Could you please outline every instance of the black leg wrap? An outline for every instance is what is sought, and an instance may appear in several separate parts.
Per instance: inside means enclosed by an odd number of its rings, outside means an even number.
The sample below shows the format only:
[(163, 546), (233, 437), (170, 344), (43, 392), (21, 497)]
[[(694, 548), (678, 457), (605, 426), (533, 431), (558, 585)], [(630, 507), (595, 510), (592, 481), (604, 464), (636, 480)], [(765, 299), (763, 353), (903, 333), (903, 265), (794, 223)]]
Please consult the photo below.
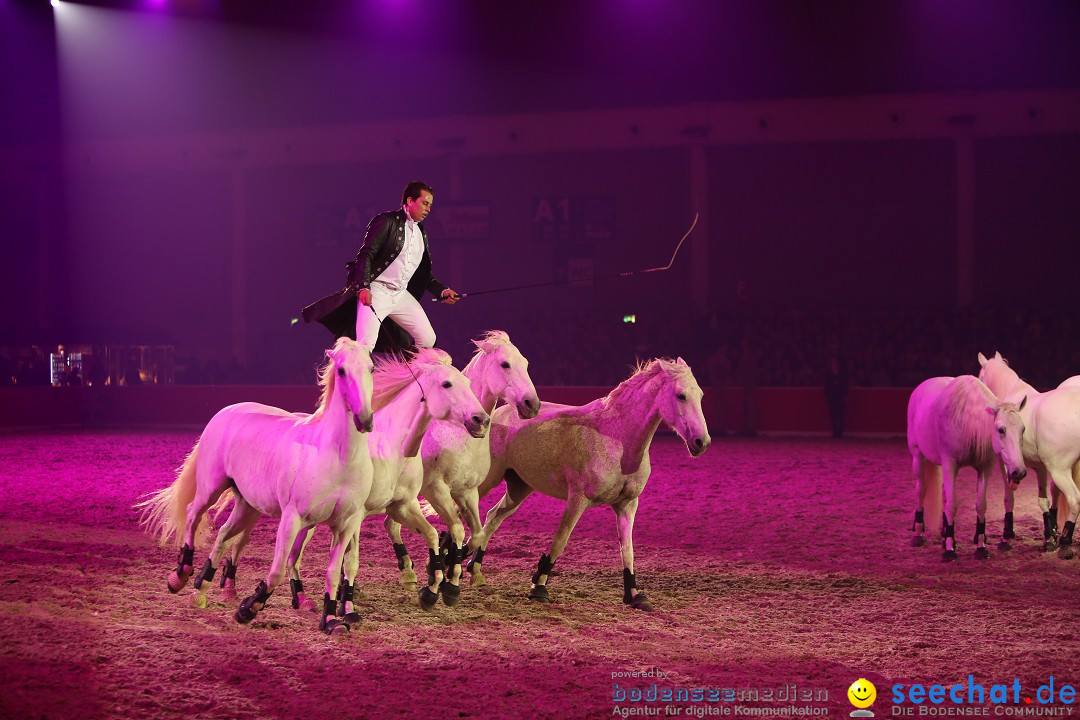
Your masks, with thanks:
[(921, 525), (925, 526), (924, 519), (924, 514), (922, 510), (915, 511), (913, 523), (912, 527), (912, 531), (916, 530), (917, 526)]
[(429, 548), (429, 560), (427, 566), (427, 583), (429, 586), (434, 584), (436, 579), (435, 575), (436, 571), (445, 571), (441, 555)]
[(226, 558), (223, 569), (222, 575), (220, 581), (220, 586), (225, 587), (227, 580), (235, 580), (237, 566), (232, 562), (231, 558)]
[(478, 564), (482, 564), (486, 551), (484, 548), (477, 548), (474, 553), (466, 569), (471, 573), (473, 572), (474, 565)]
[(977, 521), (976, 526), (974, 538), (973, 542), (978, 542), (981, 536), (985, 536), (986, 532), (985, 521)]
[(178, 575), (183, 575), (183, 570), (184, 566), (193, 566), (193, 559), (194, 549), (185, 543), (179, 551), (177, 568), (176, 571)]
[(303, 584), (301, 580), (290, 579), (290, 588), (292, 601), (290, 606), (294, 609), (299, 609), (299, 602), (298, 595), (304, 591)]
[(1073, 541), (1073, 535), (1075, 523), (1069, 519), (1064, 525), (1063, 530), (1059, 539), (1059, 545), (1064, 546), (1072, 545)]
[(409, 557), (406, 545), (402, 543), (394, 543), (393, 548), (397, 560), (399, 572), (405, 570), (405, 560)]
[(950, 538), (954, 537), (954, 525), (943, 524), (942, 534), (944, 538)]
[(1013, 512), (1005, 512), (1004, 521), (1003, 539), (1014, 539), (1015, 535), (1013, 525)]
[(635, 574), (631, 573), (629, 569), (624, 568), (623, 573), (624, 594), (623, 598), (623, 602), (628, 605), (634, 599), (630, 589), (637, 589)]
[(241, 624), (246, 624), (256, 617), (259, 610), (252, 607), (256, 604), (264, 605), (272, 593), (267, 590), (266, 581), (260, 581), (254, 594), (244, 599), (234, 614), (234, 619)]
[(554, 563), (548, 554), (543, 554), (537, 564), (537, 568), (532, 577), (532, 584), (538, 584), (541, 576), (549, 576), (553, 568)]
[(211, 583), (217, 570), (212, 565), (212, 561), (208, 558), (204, 566), (195, 579), (193, 584), (196, 589), (201, 589), (204, 582)]
[(345, 622), (335, 617), (338, 604), (336, 599), (331, 598), (328, 593), (324, 593), (324, 599), (323, 612), (320, 621), (319, 629), (326, 634), (333, 634), (337, 629), (347, 633), (350, 630), (349, 625)]
[(1044, 532), (1044, 539), (1057, 538), (1057, 522), (1056, 513), (1052, 512), (1043, 512)]

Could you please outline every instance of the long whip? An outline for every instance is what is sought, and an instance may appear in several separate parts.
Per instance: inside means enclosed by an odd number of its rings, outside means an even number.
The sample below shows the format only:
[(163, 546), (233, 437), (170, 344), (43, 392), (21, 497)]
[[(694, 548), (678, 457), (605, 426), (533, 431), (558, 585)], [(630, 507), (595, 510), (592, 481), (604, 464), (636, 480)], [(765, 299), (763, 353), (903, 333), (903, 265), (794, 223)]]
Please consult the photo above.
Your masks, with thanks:
[[(608, 275), (569, 279), (492, 289), (468, 293), (460, 293), (460, 298), (505, 292), (517, 290), (564, 285), (574, 283), (595, 281), (629, 277), (647, 273), (667, 271), (671, 268), (685, 240), (691, 235), (699, 220), (700, 213), (695, 212), (693, 220), (690, 226), (679, 241), (668, 264), (660, 266)], [(432, 302), (440, 302), (441, 298), (433, 298)]]

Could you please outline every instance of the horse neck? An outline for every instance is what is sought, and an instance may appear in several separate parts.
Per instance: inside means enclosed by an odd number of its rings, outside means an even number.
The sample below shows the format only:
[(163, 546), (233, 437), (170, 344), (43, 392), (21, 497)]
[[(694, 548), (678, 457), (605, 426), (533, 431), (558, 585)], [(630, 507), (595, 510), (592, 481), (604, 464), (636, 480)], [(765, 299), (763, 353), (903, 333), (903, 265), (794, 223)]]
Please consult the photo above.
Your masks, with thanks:
[(402, 457), (412, 457), (417, 455), (424, 435), (432, 418), (426, 402), (421, 402), (423, 395), (421, 387), (415, 382), (404, 389), (385, 407), (376, 414), (377, 429), (390, 441), (390, 446), (401, 450)]
[(355, 430), (350, 411), (347, 404), (335, 386), (330, 393), (326, 401), (326, 405), (317, 424), (317, 431), (328, 442), (332, 442), (344, 448), (350, 448), (361, 445), (366, 446), (366, 442), (360, 432)]
[(649, 449), (652, 440), (661, 420), (656, 403), (656, 394), (653, 389), (659, 380), (658, 375), (636, 386), (625, 388), (607, 407), (603, 414), (606, 420), (607, 432), (619, 439), (624, 449), (622, 468), (624, 473), (629, 474), (637, 470)]
[(481, 360), (468, 366), (463, 373), (470, 382), (473, 391), (486, 413), (491, 414), (500, 398), (486, 381), (487, 369), (481, 366), (487, 364)]

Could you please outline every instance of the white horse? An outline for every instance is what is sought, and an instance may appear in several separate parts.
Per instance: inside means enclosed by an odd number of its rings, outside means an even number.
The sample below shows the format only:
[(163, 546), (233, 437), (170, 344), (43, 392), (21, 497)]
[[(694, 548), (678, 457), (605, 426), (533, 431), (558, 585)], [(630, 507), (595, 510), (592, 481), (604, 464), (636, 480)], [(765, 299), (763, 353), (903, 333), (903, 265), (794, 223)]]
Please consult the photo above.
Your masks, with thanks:
[[(196, 538), (205, 534), (204, 514), (228, 490), (237, 498), (231, 516), (219, 532), (205, 566), (195, 581), (197, 602), (200, 594), (205, 605), (205, 584), (211, 580), (227, 542), (239, 535), (245, 539), (261, 515), (280, 516), (274, 558), (268, 575), (234, 613), (240, 623), (251, 621), (286, 575), (286, 555), (300, 550), (295, 540), (302, 529), (323, 523), (331, 528), (333, 539), (325, 587), (326, 597), (335, 597), (347, 541), (357, 533), (372, 483), (372, 465), (364, 433), (372, 428), (373, 365), (368, 348), (343, 337), (326, 353), (328, 360), (319, 374), (323, 392), (318, 408), (312, 415), (291, 412), (255, 403), (243, 403), (223, 408), (210, 421), (182, 467), (175, 483), (140, 504), (144, 509), (143, 524), (165, 544), (175, 540), (183, 527), (184, 541), (176, 568), (168, 578), (168, 589), (176, 594), (192, 575)], [(345, 564), (348, 580), (355, 576), (358, 559), (354, 552)], [(323, 623), (323, 629), (329, 632), (336, 628)]]
[[(1036, 410), (1047, 394), (1038, 392), (1035, 388), (1020, 378), (998, 351), (988, 360), (981, 352), (977, 356), (981, 367), (979, 377), (996, 396), (1003, 400), (1016, 403), (1023, 397), (1027, 402), (1022, 416), (1026, 429), (1023, 439), (1022, 446), (1026, 465), (1036, 472), (1038, 500), (1043, 517), (1044, 533), (1043, 551), (1052, 551), (1058, 547), (1057, 508), (1057, 491), (1047, 483), (1048, 474), (1040, 455), (1038, 429), (1033, 420)], [(1004, 491), (1005, 522), (1001, 549), (1008, 549), (1008, 541), (1016, 536), (1013, 529), (1014, 486), (1005, 478)], [(1051, 494), (1048, 498), (1048, 488)]]
[(1067, 500), (1068, 516), (1058, 540), (1058, 555), (1064, 559), (1074, 558), (1073, 541), (1073, 532), (1080, 510), (1080, 425), (1080, 387), (1069, 386), (1046, 393), (1034, 413), (1034, 426), (1038, 431), (1038, 449), (1039, 455), (1056, 488)]
[(956, 509), (956, 476), (961, 467), (972, 467), (978, 472), (976, 509), (975, 558), (982, 559), (989, 557), (985, 541), (986, 482), (992, 469), (1003, 462), (1012, 483), (1019, 483), (1026, 473), (1021, 445), (1024, 427), (1020, 412), (1025, 407), (1026, 399), (1018, 405), (1000, 401), (977, 377), (966, 375), (958, 377), (934, 377), (923, 382), (911, 393), (907, 414), (907, 435), (916, 483), (916, 506), (913, 544), (917, 546), (924, 544), (924, 504), (931, 479), (940, 484), (943, 471), (944, 482), (941, 488), (943, 509), (941, 534), (944, 540), (944, 561), (956, 560), (954, 525)]
[(542, 554), (533, 577), (529, 599), (550, 602), (546, 581), (585, 508), (607, 504), (615, 510), (623, 567), (624, 602), (634, 608), (652, 610), (649, 600), (636, 586), (632, 534), (639, 497), (651, 473), (649, 447), (661, 421), (672, 427), (685, 443), (692, 456), (704, 454), (711, 441), (701, 407), (702, 391), (686, 362), (679, 360), (655, 359), (643, 364), (605, 397), (581, 407), (548, 404), (532, 419), (519, 419), (510, 407), (498, 408), (493, 415), (491, 438), (491, 469), (480, 490), (483, 496), (505, 477), (506, 493), (487, 515), (480, 548), (471, 564), (470, 572), (479, 572), (487, 545), (495, 531), (533, 490), (567, 501), (560, 525), (548, 554)]
[[(419, 593), (420, 605), (427, 610), (435, 604), (444, 575), (438, 552), (438, 534), (425, 517), (417, 498), (421, 486), (423, 469), (418, 455), (424, 434), (433, 419), (453, 422), (475, 437), (485, 436), (491, 420), (472, 392), (469, 380), (453, 367), (449, 354), (437, 349), (421, 349), (407, 362), (399, 357), (377, 361), (374, 376), (373, 404), (377, 408), (373, 429), (366, 438), (373, 469), (369, 492), (361, 501), (360, 517), (384, 513), (421, 534), (429, 548), (428, 584)], [(323, 596), (323, 624), (332, 626), (335, 613), (343, 616), (339, 623), (350, 625), (361, 618), (352, 610), (354, 573), (347, 568), (339, 595)], [(294, 609), (314, 609), (314, 604), (304, 594), (299, 572), (303, 549), (314, 531), (313, 525), (297, 539), (297, 551), (288, 566)], [(360, 526), (358, 522), (349, 543), (348, 558), (355, 557)], [(233, 566), (238, 562), (239, 543), (234, 551)]]
[[(464, 536), (463, 514), (470, 530), (472, 547), (478, 545), (483, 537), (479, 508), (479, 486), (486, 477), (490, 466), (489, 440), (487, 436), (476, 439), (452, 422), (432, 422), (420, 447), (423, 466), (422, 494), (431, 507), (445, 522), (449, 532), (445, 562), (448, 582), (442, 585), (443, 602), (453, 607), (459, 599)], [(500, 400), (513, 407), (521, 418), (533, 418), (540, 410), (540, 403), (528, 371), (528, 362), (504, 331), (491, 331), (475, 342), (476, 351), (462, 372), (470, 381), (473, 390), (485, 411), (490, 414)], [(396, 554), (403, 584), (415, 587), (417, 579), (400, 534), (400, 525), (388, 514), (385, 524)], [(478, 575), (473, 574), (472, 583), (480, 586)]]

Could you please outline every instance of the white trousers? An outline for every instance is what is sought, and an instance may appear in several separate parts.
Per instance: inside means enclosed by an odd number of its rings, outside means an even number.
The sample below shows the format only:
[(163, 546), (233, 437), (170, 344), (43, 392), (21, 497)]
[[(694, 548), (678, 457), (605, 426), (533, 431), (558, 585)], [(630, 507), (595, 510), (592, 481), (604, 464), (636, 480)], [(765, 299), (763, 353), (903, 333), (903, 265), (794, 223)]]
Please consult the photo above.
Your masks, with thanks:
[(359, 303), (357, 310), (356, 335), (358, 342), (373, 348), (377, 340), (381, 321), (390, 318), (410, 335), (418, 348), (433, 347), (436, 339), (435, 333), (419, 302), (406, 290), (392, 291), (376, 282), (371, 285), (372, 304), (370, 308)]

